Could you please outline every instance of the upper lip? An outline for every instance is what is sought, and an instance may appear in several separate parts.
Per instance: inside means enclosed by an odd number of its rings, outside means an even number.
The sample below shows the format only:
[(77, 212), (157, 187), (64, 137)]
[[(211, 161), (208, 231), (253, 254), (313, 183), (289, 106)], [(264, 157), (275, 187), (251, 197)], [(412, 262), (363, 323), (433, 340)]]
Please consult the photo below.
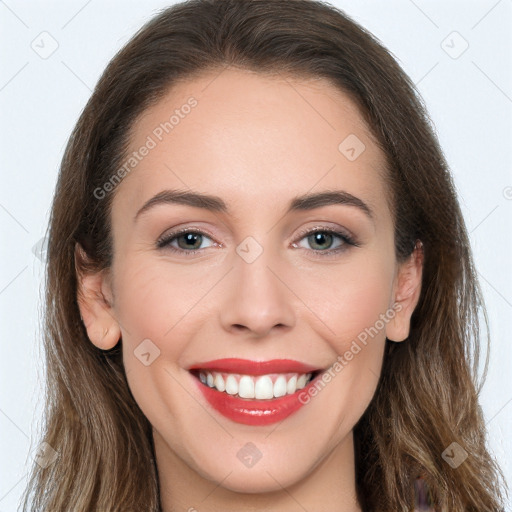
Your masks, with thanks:
[(223, 358), (195, 364), (187, 369), (190, 370), (205, 370), (256, 376), (275, 373), (304, 373), (304, 374), (321, 370), (321, 368), (294, 360), (286, 359), (277, 359), (262, 361), (254, 361), (245, 359), (231, 358)]

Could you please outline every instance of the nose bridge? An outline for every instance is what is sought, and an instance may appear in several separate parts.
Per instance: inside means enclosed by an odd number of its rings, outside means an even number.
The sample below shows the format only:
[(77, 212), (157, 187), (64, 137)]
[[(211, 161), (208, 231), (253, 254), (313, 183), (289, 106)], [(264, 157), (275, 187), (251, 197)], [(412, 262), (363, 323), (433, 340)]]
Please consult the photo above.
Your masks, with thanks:
[(265, 335), (275, 326), (284, 326), (291, 327), (294, 323), (294, 316), (291, 291), (287, 290), (285, 276), (279, 276), (282, 266), (278, 256), (278, 252), (268, 245), (270, 237), (266, 237), (264, 242), (260, 243), (253, 237), (249, 236), (238, 245), (234, 257), (234, 268), (231, 273), (229, 288), (220, 312), (223, 327), (228, 330), (245, 328), (260, 336)]

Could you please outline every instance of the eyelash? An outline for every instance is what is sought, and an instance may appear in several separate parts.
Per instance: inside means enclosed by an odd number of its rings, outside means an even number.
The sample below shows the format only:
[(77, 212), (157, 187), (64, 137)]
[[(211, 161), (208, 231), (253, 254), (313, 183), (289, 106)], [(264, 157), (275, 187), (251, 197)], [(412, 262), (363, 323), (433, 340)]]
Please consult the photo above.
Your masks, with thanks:
[[(318, 257), (323, 258), (334, 257), (338, 254), (349, 249), (349, 246), (359, 247), (360, 246), (354, 238), (346, 233), (339, 232), (332, 229), (319, 226), (311, 229), (302, 230), (299, 234), (299, 242), (307, 236), (317, 233), (323, 233), (339, 237), (344, 242), (341, 246), (335, 249), (319, 250), (309, 249)], [(211, 235), (200, 230), (196, 230), (191, 228), (186, 228), (165, 235), (158, 239), (156, 243), (158, 249), (165, 249), (175, 253), (185, 254), (189, 257), (201, 252), (202, 249), (188, 250), (173, 247), (169, 244), (181, 235), (186, 234), (191, 234), (205, 236), (211, 239)]]

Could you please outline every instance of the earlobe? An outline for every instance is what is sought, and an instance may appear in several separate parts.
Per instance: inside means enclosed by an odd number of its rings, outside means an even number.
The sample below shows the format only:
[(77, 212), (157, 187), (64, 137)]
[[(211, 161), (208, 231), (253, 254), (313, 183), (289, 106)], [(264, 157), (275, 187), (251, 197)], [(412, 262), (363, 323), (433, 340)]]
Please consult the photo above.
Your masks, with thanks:
[(409, 259), (400, 266), (395, 280), (393, 309), (395, 310), (395, 315), (386, 326), (386, 338), (397, 343), (406, 340), (409, 335), (410, 329), (410, 319), (419, 300), (421, 289), (424, 257), (423, 246), (422, 242), (418, 240), (414, 250)]
[(88, 258), (83, 248), (77, 243), (75, 247), (75, 266), (77, 278), (77, 300), (81, 317), (90, 340), (94, 345), (103, 350), (108, 350), (114, 347), (119, 340), (121, 333), (119, 325), (115, 318), (111, 302), (112, 295), (107, 273), (103, 271), (94, 272), (86, 271), (84, 263)]

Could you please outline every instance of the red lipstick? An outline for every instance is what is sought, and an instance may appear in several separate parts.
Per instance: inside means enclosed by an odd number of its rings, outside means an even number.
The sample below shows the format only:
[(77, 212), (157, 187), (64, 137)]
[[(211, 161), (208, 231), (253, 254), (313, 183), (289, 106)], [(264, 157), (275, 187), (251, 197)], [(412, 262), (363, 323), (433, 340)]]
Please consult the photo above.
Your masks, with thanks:
[[(281, 421), (300, 409), (306, 403), (299, 400), (299, 395), (308, 392), (308, 388), (312, 387), (319, 376), (317, 374), (304, 388), (298, 389), (292, 394), (288, 394), (278, 398), (264, 399), (251, 399), (241, 398), (237, 395), (231, 395), (204, 384), (197, 377), (196, 382), (201, 392), (210, 405), (217, 411), (232, 421), (243, 424), (255, 426), (267, 425)], [(279, 359), (267, 361), (253, 361), (242, 359), (227, 358), (210, 361), (193, 365), (189, 369), (194, 376), (198, 376), (200, 370), (204, 371), (254, 376), (294, 373), (303, 374), (319, 372), (319, 368), (293, 360), (285, 359)]]

